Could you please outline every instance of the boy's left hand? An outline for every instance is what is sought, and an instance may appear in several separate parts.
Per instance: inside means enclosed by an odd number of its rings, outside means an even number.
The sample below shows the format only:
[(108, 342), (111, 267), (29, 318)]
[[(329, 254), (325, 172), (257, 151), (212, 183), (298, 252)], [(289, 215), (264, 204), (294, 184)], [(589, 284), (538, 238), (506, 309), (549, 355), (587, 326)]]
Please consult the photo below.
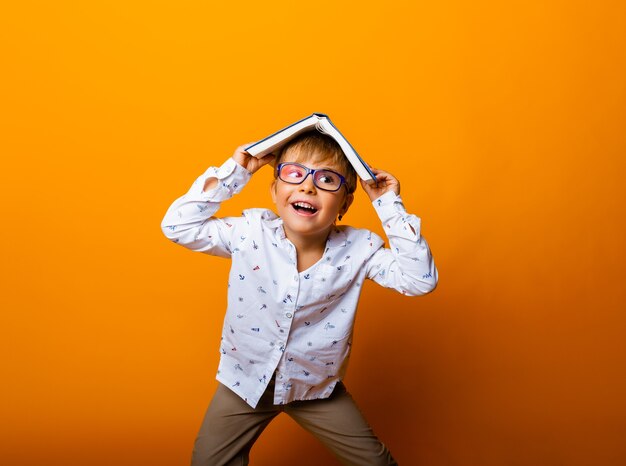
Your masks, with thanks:
[(367, 194), (372, 202), (374, 201), (387, 192), (392, 191), (399, 195), (400, 193), (400, 183), (394, 176), (389, 173), (369, 167), (376, 176), (377, 184), (373, 185), (367, 184), (361, 179), (359, 180), (363, 189)]

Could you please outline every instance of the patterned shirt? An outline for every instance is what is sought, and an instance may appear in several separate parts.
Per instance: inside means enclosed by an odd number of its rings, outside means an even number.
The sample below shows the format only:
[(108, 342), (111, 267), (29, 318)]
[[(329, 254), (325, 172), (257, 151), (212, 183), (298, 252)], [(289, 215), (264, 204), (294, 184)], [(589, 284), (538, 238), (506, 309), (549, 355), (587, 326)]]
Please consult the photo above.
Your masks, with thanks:
[[(272, 376), (276, 374), (274, 404), (284, 404), (296, 400), (327, 398), (345, 374), (349, 356), (357, 305), (363, 281), (369, 279), (410, 296), (426, 294), (434, 289), (437, 283), (437, 271), (427, 243), (420, 233), (420, 218), (407, 213), (399, 196), (390, 191), (372, 202), (390, 242), (390, 249), (384, 248), (384, 241), (376, 234), (364, 229), (341, 226), (331, 229), (322, 258), (306, 270), (298, 273), (295, 247), (285, 236), (281, 218), (268, 209), (248, 209), (239, 217), (213, 218), (221, 203), (239, 192), (252, 175), (231, 158), (220, 167), (211, 167), (193, 183), (189, 191), (170, 206), (162, 222), (162, 229), (169, 239), (192, 250), (228, 258), (232, 261), (228, 285), (228, 303), (224, 321), (220, 347), (221, 357), (216, 378), (254, 408), (264, 392)], [(218, 186), (206, 192), (201, 192), (207, 178), (218, 178)]]

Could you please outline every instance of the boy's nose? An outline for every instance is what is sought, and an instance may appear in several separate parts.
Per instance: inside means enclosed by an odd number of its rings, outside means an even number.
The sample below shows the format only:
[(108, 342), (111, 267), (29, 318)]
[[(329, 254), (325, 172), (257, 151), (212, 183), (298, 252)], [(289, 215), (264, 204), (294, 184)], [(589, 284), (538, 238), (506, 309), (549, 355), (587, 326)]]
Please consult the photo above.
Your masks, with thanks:
[(308, 193), (315, 192), (316, 188), (313, 181), (313, 177), (310, 175), (308, 175), (303, 182), (299, 185), (300, 189), (300, 191)]

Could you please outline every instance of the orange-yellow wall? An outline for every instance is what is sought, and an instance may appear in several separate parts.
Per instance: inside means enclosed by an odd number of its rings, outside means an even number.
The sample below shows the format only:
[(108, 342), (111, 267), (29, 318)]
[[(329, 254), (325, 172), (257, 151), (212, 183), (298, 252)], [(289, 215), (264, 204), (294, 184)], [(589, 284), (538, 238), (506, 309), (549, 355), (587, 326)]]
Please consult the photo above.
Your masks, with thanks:
[[(459, 466), (626, 465), (626, 298), (625, 294), (626, 8), (621, 1), (314, 2), (102, 1), (9, 1), (0, 8), (0, 124), (2, 244), (0, 350), (2, 361), (0, 451), (1, 463), (12, 466), (174, 466), (188, 464), (195, 434), (214, 388), (228, 261), (180, 249), (163, 237), (158, 226), (167, 208), (208, 165), (221, 163), (238, 145), (252, 141), (313, 112), (327, 112), (366, 160), (399, 176), (406, 207), (420, 217), (440, 271), (440, 286), (431, 296), (409, 299), (369, 283), (363, 292), (347, 385), (375, 428), (402, 465)], [(289, 418), (280, 418), (268, 428), (253, 451), (253, 465), (334, 464), (327, 453)], [(221, 212), (231, 215), (247, 207), (270, 207), (268, 171), (263, 171)], [(361, 192), (344, 222), (381, 232), (374, 212)]]

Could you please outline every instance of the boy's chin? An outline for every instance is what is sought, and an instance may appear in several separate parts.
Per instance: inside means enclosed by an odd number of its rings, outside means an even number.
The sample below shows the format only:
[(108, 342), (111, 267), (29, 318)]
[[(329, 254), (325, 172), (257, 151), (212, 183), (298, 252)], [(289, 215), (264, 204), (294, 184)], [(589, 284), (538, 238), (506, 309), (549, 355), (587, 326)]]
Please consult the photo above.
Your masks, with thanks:
[(294, 214), (288, 217), (283, 217), (283, 224), (290, 230), (295, 233), (306, 235), (318, 234), (331, 229), (334, 223), (332, 221), (326, 225), (322, 224), (316, 216), (298, 216)]

